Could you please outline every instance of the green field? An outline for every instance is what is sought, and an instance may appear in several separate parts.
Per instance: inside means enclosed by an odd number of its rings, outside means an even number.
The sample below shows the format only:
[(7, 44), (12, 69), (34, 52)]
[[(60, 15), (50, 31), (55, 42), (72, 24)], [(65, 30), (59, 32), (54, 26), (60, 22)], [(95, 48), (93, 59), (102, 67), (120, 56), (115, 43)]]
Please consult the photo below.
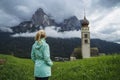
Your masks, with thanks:
[[(83, 59), (74, 61), (62, 62), (54, 62), (54, 66), (52, 68), (52, 77), (51, 75), (50, 80), (120, 80), (120, 55), (110, 55), (108, 56), (104, 56), (94, 57), (87, 59)], [(33, 72), (34, 66), (33, 62), (29, 59), (25, 59), (19, 58), (13, 56), (5, 55), (0, 55), (0, 59), (5, 59), (6, 61), (6, 63), (2, 64), (0, 64), (0, 80), (34, 80)]]

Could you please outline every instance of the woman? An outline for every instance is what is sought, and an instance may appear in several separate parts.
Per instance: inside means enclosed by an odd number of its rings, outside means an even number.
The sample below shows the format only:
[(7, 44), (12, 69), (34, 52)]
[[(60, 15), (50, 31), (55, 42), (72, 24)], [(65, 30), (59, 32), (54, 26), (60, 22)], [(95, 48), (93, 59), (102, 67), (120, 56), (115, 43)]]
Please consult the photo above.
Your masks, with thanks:
[(34, 72), (35, 80), (48, 80), (48, 79), (51, 75), (51, 67), (53, 64), (53, 63), (50, 58), (50, 53), (49, 46), (46, 42), (46, 40), (45, 42), (46, 34), (44, 30), (41, 30), (37, 32), (35, 39), (36, 40), (32, 47), (31, 56), (31, 58), (35, 64), (34, 68)]

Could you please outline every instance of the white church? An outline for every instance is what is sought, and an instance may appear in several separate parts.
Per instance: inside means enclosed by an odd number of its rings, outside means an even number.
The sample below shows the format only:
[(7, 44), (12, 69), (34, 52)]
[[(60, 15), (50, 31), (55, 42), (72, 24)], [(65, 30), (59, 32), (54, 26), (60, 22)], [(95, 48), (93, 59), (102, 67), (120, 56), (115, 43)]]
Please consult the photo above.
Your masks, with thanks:
[(82, 58), (89, 58), (90, 56), (90, 33), (89, 28), (88, 24), (89, 26), (89, 21), (87, 20), (85, 16), (84, 17), (84, 18), (81, 22), (82, 27), (81, 28), (81, 48), (82, 54)]
[(81, 48), (74, 48), (74, 50), (71, 56), (70, 55), (70, 60), (74, 60), (79, 56), (81, 56), (77, 59), (82, 58), (90, 58), (92, 56), (98, 56), (99, 55), (98, 50), (98, 48), (96, 47), (91, 48), (90, 45), (90, 32), (88, 24), (89, 26), (89, 22), (86, 18), (86, 17), (85, 15), (83, 20), (81, 20)]

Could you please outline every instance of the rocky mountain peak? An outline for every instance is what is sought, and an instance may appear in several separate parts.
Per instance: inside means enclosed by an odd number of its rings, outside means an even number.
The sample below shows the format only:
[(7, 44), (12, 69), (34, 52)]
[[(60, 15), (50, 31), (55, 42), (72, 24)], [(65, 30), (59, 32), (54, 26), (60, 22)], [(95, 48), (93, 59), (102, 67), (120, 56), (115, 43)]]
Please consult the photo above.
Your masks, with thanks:
[(41, 8), (37, 9), (38, 10), (34, 13), (37, 14), (45, 14), (45, 13), (42, 8)]
[(43, 27), (51, 25), (50, 24), (50, 20), (48, 16), (43, 10), (43, 9), (40, 8), (33, 14), (32, 19), (32, 23), (37, 26), (39, 25), (43, 26)]
[(67, 19), (66, 18), (62, 24), (61, 22), (62, 30), (68, 30), (66, 31), (75, 30), (79, 30), (81, 26), (80, 27), (80, 22), (76, 16), (73, 16), (71, 17)]
[[(59, 31), (64, 31), (79, 30), (81, 28), (80, 24), (80, 20), (77, 20), (79, 19), (75, 16), (69, 17), (71, 18), (66, 19), (61, 23), (56, 23), (54, 19), (51, 19), (51, 17), (45, 13), (43, 9), (41, 8), (40, 8), (36, 10), (31, 19), (32, 20), (21, 22), (20, 24), (10, 28), (12, 29), (14, 33), (18, 33), (29, 32), (34, 32), (40, 29), (45, 29), (43, 28), (50, 26), (48, 27), (53, 26), (55, 26), (58, 32)], [(52, 16), (54, 16), (53, 14)]]

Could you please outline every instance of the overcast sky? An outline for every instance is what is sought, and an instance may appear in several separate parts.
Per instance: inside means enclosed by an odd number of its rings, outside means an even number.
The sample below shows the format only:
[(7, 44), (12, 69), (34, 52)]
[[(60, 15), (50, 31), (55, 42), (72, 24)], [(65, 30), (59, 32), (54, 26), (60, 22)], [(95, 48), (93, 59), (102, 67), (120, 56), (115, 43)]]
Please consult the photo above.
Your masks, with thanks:
[[(43, 8), (46, 13), (51, 15), (53, 19), (54, 19), (58, 22), (64, 21), (62, 20), (66, 18), (67, 18), (74, 15), (77, 16), (78, 19), (82, 19), (84, 15), (84, 7), (86, 11), (86, 16), (90, 23), (90, 27), (91, 35), (92, 38), (99, 38), (105, 40), (111, 41), (120, 42), (120, 5), (120, 0), (0, 0), (0, 27), (11, 26), (17, 25), (18, 24), (23, 21), (28, 20), (30, 20), (35, 11), (39, 8)], [(75, 32), (72, 34), (74, 35), (77, 33)]]

